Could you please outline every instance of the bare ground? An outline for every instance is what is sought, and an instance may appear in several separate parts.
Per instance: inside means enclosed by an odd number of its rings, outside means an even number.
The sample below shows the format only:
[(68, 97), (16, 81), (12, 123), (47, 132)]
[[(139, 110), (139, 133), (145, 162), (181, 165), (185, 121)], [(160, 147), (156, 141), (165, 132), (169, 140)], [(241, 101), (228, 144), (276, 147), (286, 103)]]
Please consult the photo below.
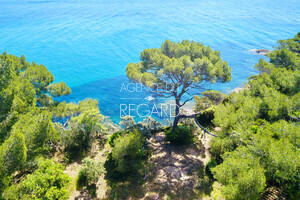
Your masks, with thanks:
[[(198, 142), (196, 144), (184, 146), (175, 146), (165, 141), (165, 134), (161, 132), (152, 136), (148, 141), (151, 152), (146, 169), (141, 176), (131, 177), (126, 181), (110, 184), (102, 175), (99, 179), (96, 185), (96, 196), (94, 199), (149, 199), (153, 200), (166, 199), (178, 199), (182, 200), (191, 199), (203, 199), (200, 194), (201, 192), (201, 182), (199, 174), (199, 169), (203, 168), (209, 159), (208, 144), (209, 137), (205, 138), (198, 138)], [(66, 167), (66, 171), (72, 178), (75, 181), (81, 166), (76, 163), (74, 163)], [(102, 150), (91, 156), (96, 160), (101, 161), (105, 160), (107, 154), (108, 154), (107, 150)], [(80, 191), (73, 190), (69, 199), (74, 199), (80, 195)], [(84, 199), (91, 199), (93, 198), (81, 198)]]
[(198, 195), (197, 189), (200, 185), (199, 174), (199, 169), (201, 169), (209, 159), (207, 148), (200, 142), (194, 145), (182, 146), (180, 147), (172, 145), (165, 141), (165, 133), (158, 133), (149, 140), (149, 145), (153, 152), (149, 160), (151, 164), (149, 174), (145, 186), (147, 192), (146, 199), (154, 199), (150, 196), (156, 197), (159, 199), (164, 199), (162, 198), (168, 196), (174, 199), (195, 199)]

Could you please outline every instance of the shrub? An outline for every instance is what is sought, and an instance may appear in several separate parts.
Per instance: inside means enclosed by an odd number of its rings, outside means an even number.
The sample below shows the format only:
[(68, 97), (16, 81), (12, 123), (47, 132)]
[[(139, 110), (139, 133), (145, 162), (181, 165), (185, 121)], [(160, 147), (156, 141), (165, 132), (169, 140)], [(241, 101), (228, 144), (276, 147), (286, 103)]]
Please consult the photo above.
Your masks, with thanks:
[(143, 135), (143, 136), (150, 137), (152, 133), (159, 130), (162, 126), (163, 125), (150, 116), (147, 116), (149, 117), (142, 119), (144, 120), (140, 122), (135, 125), (135, 128), (139, 130)]
[(3, 195), (4, 199), (32, 199), (39, 200), (50, 199), (54, 199), (67, 200), (69, 197), (69, 192), (67, 188), (71, 181), (71, 179), (68, 175), (64, 173), (64, 167), (60, 164), (56, 164), (53, 160), (43, 159), (38, 162), (38, 167), (33, 173), (26, 176), (18, 185), (14, 184), (5, 191)]
[(92, 185), (97, 183), (99, 176), (105, 172), (104, 168), (103, 163), (98, 162), (88, 157), (84, 159), (83, 160), (83, 167), (80, 169), (78, 177), (78, 181), (77, 183), (79, 187)]
[[(104, 130), (103, 123), (102, 125), (103, 116), (99, 113), (99, 109), (90, 109), (92, 110), (85, 111), (81, 114), (75, 117), (72, 117), (68, 124), (68, 129), (65, 130), (62, 135), (61, 138), (62, 143), (69, 159), (73, 159), (79, 156), (82, 156), (89, 151), (91, 147), (93, 142), (100, 136)], [(83, 106), (86, 110), (86, 106)]]
[(113, 148), (111, 157), (114, 162), (116, 171), (122, 174), (124, 174), (137, 169), (140, 165), (142, 160), (143, 154), (143, 143), (144, 143), (142, 135), (136, 130), (132, 131), (134, 132), (130, 132), (117, 138), (114, 142), (114, 148)]
[(168, 130), (165, 132), (167, 141), (171, 141), (169, 142), (176, 145), (179, 145), (190, 144), (194, 142), (194, 136), (190, 128), (186, 126), (180, 126), (173, 130)]
[(160, 123), (150, 116), (147, 117), (143, 119), (144, 120), (137, 123), (134, 121), (133, 117), (129, 116), (124, 116), (126, 117), (121, 117), (121, 119), (120, 124), (124, 131), (131, 131), (135, 129), (137, 129), (141, 134), (142, 132), (143, 136), (150, 137), (151, 135), (151, 133), (155, 132), (161, 129), (162, 125), (161, 123)]
[(112, 134), (110, 135), (112, 136), (110, 136), (108, 141), (111, 147), (114, 147), (114, 141), (122, 135), (122, 131), (117, 131), (119, 132), (116, 132)]
[(197, 111), (201, 111), (211, 107), (215, 105), (219, 105), (224, 99), (228, 97), (228, 95), (221, 93), (223, 92), (212, 90), (207, 90), (201, 93), (202, 96), (194, 96), (195, 102), (195, 110)]
[(201, 114), (197, 116), (197, 119), (202, 125), (207, 127), (208, 126), (212, 126), (213, 124), (213, 122), (212, 122), (214, 118), (215, 112), (215, 107), (211, 107), (207, 109), (202, 112), (201, 113)]
[(212, 171), (211, 171), (215, 166), (216, 168), (217, 164), (216, 160), (212, 159), (210, 159), (206, 165), (206, 166), (205, 170), (208, 175), (211, 176), (212, 176)]
[(120, 123), (119, 123), (121, 127), (125, 130), (132, 130), (134, 126), (136, 123), (132, 116), (123, 116), (122, 118), (121, 116), (121, 120)]
[(241, 199), (239, 200), (254, 199), (258, 199), (262, 191), (263, 193), (266, 183), (265, 171), (260, 164), (259, 159), (249, 152), (249, 150), (245, 147), (241, 147), (234, 151), (235, 152), (226, 153), (222, 156), (225, 158), (223, 163), (217, 166), (212, 169), (213, 175), (222, 185), (221, 188), (221, 192), (225, 199), (232, 200)]

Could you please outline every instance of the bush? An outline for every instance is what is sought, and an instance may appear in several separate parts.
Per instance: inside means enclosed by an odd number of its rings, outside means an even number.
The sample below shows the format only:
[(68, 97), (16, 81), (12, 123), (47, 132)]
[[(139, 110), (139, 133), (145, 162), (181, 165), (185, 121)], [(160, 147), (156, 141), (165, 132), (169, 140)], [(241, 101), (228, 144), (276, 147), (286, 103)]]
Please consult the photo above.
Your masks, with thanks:
[(132, 130), (134, 126), (136, 123), (132, 116), (123, 116), (122, 118), (121, 116), (121, 120), (120, 123), (119, 123), (122, 128), (122, 129), (127, 130)]
[(212, 177), (212, 171), (211, 170), (215, 167), (217, 166), (217, 161), (213, 159), (210, 159), (206, 165), (206, 166), (205, 170), (208, 175)]
[(197, 116), (197, 121), (198, 119), (199, 123), (205, 127), (213, 126), (213, 122), (212, 122), (214, 118), (215, 112), (215, 107), (211, 107), (207, 109), (202, 112), (201, 113), (201, 114)]
[(127, 133), (127, 134), (119, 136), (114, 142), (114, 147), (112, 151), (111, 159), (114, 161), (115, 169), (118, 172), (122, 174), (128, 173), (137, 169), (138, 169), (141, 163), (144, 154), (143, 149), (143, 143), (144, 143), (142, 135), (136, 129), (135, 131)]
[(157, 131), (161, 129), (162, 125), (161, 123), (160, 123), (150, 116), (147, 117), (143, 119), (144, 120), (137, 123), (134, 121), (133, 117), (129, 116), (124, 116), (126, 117), (121, 117), (121, 119), (120, 124), (124, 131), (131, 131), (136, 129), (146, 137), (150, 137), (152, 133)]
[(80, 170), (79, 172), (78, 179), (77, 183), (79, 187), (92, 185), (97, 183), (99, 176), (105, 172), (103, 164), (92, 159), (88, 157), (84, 159), (83, 160), (83, 166)]
[(119, 132), (116, 132), (110, 135), (109, 139), (108, 140), (109, 143), (111, 147), (114, 147), (114, 141), (121, 136), (123, 132), (121, 131), (117, 131)]
[(195, 102), (195, 111), (201, 111), (211, 107), (215, 105), (218, 105), (223, 102), (224, 99), (228, 97), (228, 95), (221, 93), (223, 92), (212, 90), (207, 90), (201, 93), (202, 96), (194, 96)]
[[(61, 140), (68, 158), (72, 160), (80, 156), (84, 156), (90, 149), (93, 143), (97, 138), (102, 137), (101, 135), (104, 129), (102, 122), (103, 115), (99, 114), (99, 109), (95, 109), (93, 110), (89, 110), (84, 112), (76, 117), (72, 117), (68, 124), (68, 129), (62, 132)], [(87, 106), (82, 106), (85, 107)]]
[(162, 124), (157, 121), (153, 118), (149, 116), (148, 117), (143, 119), (144, 120), (140, 122), (135, 125), (135, 128), (139, 130), (143, 135), (143, 136), (150, 137), (152, 133), (158, 131), (162, 126)]
[(212, 170), (214, 178), (218, 180), (222, 184), (221, 188), (221, 192), (225, 199), (232, 200), (241, 199), (239, 200), (258, 199), (262, 191), (263, 193), (266, 183), (265, 171), (260, 164), (260, 158), (255, 157), (246, 147), (241, 147), (233, 152), (228, 152), (223, 155), (224, 161), (223, 163), (213, 168)]
[(60, 164), (58, 164), (51, 160), (47, 159), (41, 159), (38, 164), (38, 168), (31, 174), (27, 175), (19, 184), (20, 185), (15, 184), (11, 185), (3, 194), (4, 199), (33, 199), (38, 200), (51, 199), (55, 199), (66, 200), (69, 198), (69, 194), (68, 187), (71, 181), (71, 179), (68, 175), (64, 173), (64, 167)]
[(190, 128), (186, 126), (180, 126), (173, 130), (168, 130), (165, 132), (167, 141), (171, 141), (169, 142), (176, 145), (179, 145), (190, 144), (194, 142), (194, 136)]

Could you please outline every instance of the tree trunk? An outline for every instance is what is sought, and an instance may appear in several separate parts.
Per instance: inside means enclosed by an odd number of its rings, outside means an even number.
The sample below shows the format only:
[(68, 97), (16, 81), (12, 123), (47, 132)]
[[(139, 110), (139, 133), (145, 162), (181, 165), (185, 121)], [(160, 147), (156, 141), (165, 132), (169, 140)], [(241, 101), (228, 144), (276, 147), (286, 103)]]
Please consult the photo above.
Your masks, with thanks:
[(180, 104), (178, 99), (176, 99), (176, 105), (175, 114), (176, 114), (174, 118), (173, 124), (172, 131), (176, 131), (175, 130), (178, 126), (179, 120), (182, 118), (194, 118), (194, 119), (196, 123), (204, 132), (204, 134), (207, 133), (215, 137), (219, 137), (218, 136), (213, 134), (208, 131), (201, 125), (197, 119), (197, 115), (201, 114), (200, 113), (196, 113), (192, 115), (188, 115), (180, 114)]
[(179, 121), (180, 117), (181, 116), (177, 116), (174, 118), (173, 125), (173, 130), (177, 128), (178, 126)]
[(172, 131), (174, 131), (178, 126), (179, 121), (181, 117), (180, 114), (180, 103), (179, 99), (176, 99), (176, 103), (175, 116), (173, 123)]

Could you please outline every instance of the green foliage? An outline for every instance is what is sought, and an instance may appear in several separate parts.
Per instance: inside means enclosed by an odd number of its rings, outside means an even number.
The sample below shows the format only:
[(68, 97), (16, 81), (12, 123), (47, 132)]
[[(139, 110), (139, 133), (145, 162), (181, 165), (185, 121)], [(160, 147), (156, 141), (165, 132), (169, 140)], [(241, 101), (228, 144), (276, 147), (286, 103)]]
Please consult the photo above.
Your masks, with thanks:
[(216, 160), (219, 164), (222, 160), (221, 155), (225, 153), (225, 152), (229, 152), (233, 151), (238, 147), (244, 144), (243, 139), (239, 133), (235, 132), (229, 133), (223, 133), (225, 132), (218, 134), (218, 138), (213, 138), (211, 142), (211, 147), (210, 152), (212, 155)]
[(18, 132), (16, 132), (11, 135), (0, 147), (0, 177), (4, 174), (10, 175), (16, 170), (22, 166), (26, 161), (27, 153), (27, 148), (26, 148), (24, 135)]
[(246, 148), (240, 148), (235, 151), (231, 153), (224, 154), (224, 162), (212, 169), (215, 178), (222, 183), (221, 191), (225, 198), (229, 200), (242, 199), (258, 199), (260, 194), (264, 190), (266, 183), (266, 179), (264, 173), (264, 169), (260, 166), (259, 159), (254, 156), (255, 155), (250, 154)]
[(19, 121), (14, 125), (12, 129), (12, 133), (22, 133), (24, 136), (26, 145), (28, 152), (28, 159), (30, 159), (37, 155), (46, 153), (50, 150), (50, 146), (48, 144), (49, 141), (55, 142), (57, 139), (57, 133), (53, 126), (53, 124), (51, 120), (52, 116), (48, 111), (42, 111), (36, 108), (26, 114), (20, 117)]
[(112, 134), (120, 130), (120, 126), (112, 121), (110, 118), (111, 117), (105, 117), (104, 116), (103, 125), (106, 130), (106, 134)]
[[(6, 174), (0, 174), (0, 199), (4, 199), (2, 194), (3, 194), (5, 190), (8, 190), (9, 186), (11, 183), (11, 178), (12, 180), (11, 176), (7, 176)], [(16, 192), (16, 190), (12, 191), (15, 192)], [(16, 199), (18, 198), (13, 198)]]
[(96, 184), (99, 178), (105, 171), (103, 164), (103, 163), (98, 162), (93, 160), (93, 159), (86, 157), (88, 158), (83, 159), (82, 164), (83, 165), (79, 172), (78, 179), (78, 185), (79, 187), (86, 186), (94, 184)]
[[(222, 183), (221, 190), (223, 196), (227, 199), (257, 199), (262, 191), (265, 180), (269, 186), (279, 186), (286, 194), (295, 199), (300, 197), (298, 190), (300, 177), (299, 156), (299, 145), (300, 131), (299, 127), (300, 111), (300, 69), (299, 71), (300, 56), (282, 47), (269, 54), (270, 62), (265, 61), (261, 59), (255, 67), (260, 71), (259, 75), (250, 77), (246, 89), (238, 93), (232, 93), (220, 105), (216, 106), (213, 122), (215, 125), (220, 127), (222, 131), (218, 133), (219, 138), (213, 138), (211, 142), (211, 153), (213, 157), (219, 164), (214, 170), (214, 176), (218, 181)], [(250, 182), (247, 187), (246, 182)], [(243, 188), (247, 188), (246, 192)]]
[(3, 141), (13, 125), (18, 119), (20, 115), (29, 111), (35, 105), (36, 101), (34, 97), (35, 93), (34, 89), (31, 86), (28, 80), (21, 80), (17, 77), (15, 80), (11, 81), (9, 85), (5, 88), (0, 91), (1, 106), (0, 109), (0, 142), (4, 142)]
[(48, 88), (48, 89), (53, 97), (65, 96), (70, 94), (71, 93), (71, 89), (69, 88), (65, 82), (59, 82), (61, 83), (57, 83), (51, 84)]
[[(0, 57), (0, 145), (0, 194), (9, 185), (13, 177), (12, 174), (22, 175), (22, 171), (25, 167), (29, 167), (29, 163), (33, 161), (35, 157), (42, 154), (46, 155), (52, 147), (53, 144), (57, 142), (58, 138), (57, 131), (53, 128), (52, 117), (47, 106), (54, 104), (49, 88), (54, 79), (53, 75), (47, 70), (45, 66), (27, 62), (25, 56), (17, 57), (4, 52)], [(41, 105), (44, 109), (38, 109)]]
[(24, 71), (24, 72), (23, 76), (29, 80), (34, 87), (38, 95), (47, 92), (47, 86), (54, 81), (54, 77), (53, 76), (47, 69), (44, 65), (39, 65), (34, 62)]
[(189, 127), (185, 126), (179, 126), (174, 130), (169, 130), (165, 131), (166, 139), (168, 142), (169, 140), (171, 144), (178, 145), (190, 144), (194, 142), (194, 135)]
[(0, 122), (6, 119), (6, 122), (13, 115), (17, 117), (17, 115), (26, 112), (32, 107), (36, 105), (36, 102), (39, 102), (39, 106), (49, 105), (53, 102), (51, 94), (52, 92), (55, 97), (70, 94), (70, 89), (66, 84), (62, 82), (51, 85), (54, 79), (53, 75), (48, 71), (44, 65), (39, 65), (33, 62), (32, 64), (27, 62), (25, 56), (20, 57), (22, 58), (7, 54), (5, 51), (0, 57), (0, 75), (1, 79), (0, 90), (1, 105), (0, 114)]
[(287, 49), (295, 53), (300, 53), (300, 32), (298, 32), (298, 33), (294, 38), (285, 40), (280, 40), (278, 41), (279, 45), (278, 49)]
[(11, 176), (13, 172), (21, 168), (24, 164), (26, 162), (27, 150), (25, 143), (25, 140), (23, 134), (19, 133), (13, 133), (0, 147), (0, 198), (1, 200), (1, 195), (5, 189), (6, 188), (8, 187), (11, 181)]
[(215, 110), (215, 117), (213, 121), (214, 124), (222, 128), (223, 132), (233, 132), (233, 130), (240, 131), (244, 131), (254, 120), (258, 118), (259, 112), (259, 105), (261, 104), (261, 100), (258, 98), (249, 98), (247, 93), (242, 92), (238, 93), (232, 93), (229, 97), (227, 102), (218, 106)]
[(215, 107), (211, 107), (209, 108), (208, 108), (200, 113), (197, 117), (197, 119), (201, 124), (202, 125), (206, 127), (214, 125), (213, 124), (213, 122), (212, 122), (214, 118), (215, 112)]
[(68, 123), (68, 128), (62, 134), (61, 139), (66, 152), (68, 153), (69, 158), (73, 159), (77, 156), (81, 156), (88, 152), (93, 142), (97, 138), (101, 138), (103, 134), (104, 128), (102, 123), (104, 118), (100, 113), (98, 105), (98, 101), (89, 99), (79, 102), (78, 112), (80, 113), (78, 116), (72, 117)]
[[(180, 108), (188, 101), (193, 99), (188, 99), (182, 103), (180, 102), (183, 95), (185, 94), (192, 95), (199, 94), (199, 91), (203, 90), (203, 84), (205, 83), (226, 82), (231, 80), (231, 70), (227, 63), (222, 60), (218, 51), (214, 51), (209, 47), (207, 47), (201, 43), (192, 41), (184, 40), (182, 42), (176, 43), (166, 40), (161, 46), (161, 48), (146, 49), (141, 53), (140, 58), (141, 61), (137, 63), (129, 63), (126, 68), (126, 73), (129, 79), (137, 83), (141, 83), (155, 90), (154, 96), (167, 97), (174, 97), (176, 100), (177, 109), (175, 111), (176, 116), (174, 120), (173, 126), (176, 127), (181, 117), (180, 112)], [(195, 93), (187, 93), (187, 91)], [(195, 90), (190, 90), (192, 88)]]
[(123, 116), (122, 118), (121, 116), (121, 120), (120, 123), (119, 123), (124, 130), (133, 130), (136, 123), (132, 116)]
[(79, 105), (71, 102), (70, 103), (66, 103), (64, 100), (64, 102), (60, 102), (57, 106), (53, 107), (51, 107), (51, 110), (54, 116), (59, 117), (66, 117), (75, 115), (79, 113)]
[(290, 70), (285, 69), (287, 68), (276, 68), (278, 69), (273, 69), (271, 73), (270, 74), (270, 78), (271, 78), (276, 89), (282, 93), (289, 96), (296, 94), (298, 91), (299, 93), (300, 83), (300, 70), (294, 70), (296, 71)]
[[(7, 134), (11, 131), (12, 127), (18, 120), (21, 116), (29, 112), (37, 106), (42, 107), (52, 106), (54, 102), (52, 98), (50, 89), (57, 88), (58, 84), (62, 88), (64, 88), (63, 95), (68, 94), (68, 87), (64, 83), (51, 85), (54, 79), (53, 75), (47, 70), (45, 66), (27, 62), (25, 56), (18, 57), (16, 56), (10, 55), (5, 52), (0, 57), (0, 76), (1, 80), (0, 89), (0, 97), (1, 101), (0, 114), (0, 144), (7, 138)], [(59, 96), (57, 89), (55, 96)]]
[(67, 187), (70, 183), (71, 179), (68, 175), (64, 174), (63, 169), (63, 165), (57, 164), (50, 160), (39, 160), (38, 167), (33, 173), (26, 176), (25, 179), (20, 182), (18, 187), (15, 185), (13, 185), (5, 191), (3, 195), (4, 199), (30, 199), (43, 200), (50, 199), (63, 200), (69, 198), (69, 193)]
[(119, 123), (124, 130), (132, 130), (136, 129), (143, 134), (143, 136), (149, 137), (151, 134), (152, 133), (159, 130), (162, 126), (163, 125), (150, 116), (147, 117), (143, 119), (144, 120), (137, 123), (136, 123), (132, 116), (123, 116), (125, 117), (121, 117), (121, 119), (120, 123)]
[(35, 100), (34, 95), (35, 97), (35, 92), (31, 85), (29, 81), (25, 79), (23, 80), (18, 77), (17, 77), (5, 88), (4, 88), (0, 91), (1, 99), (1, 121), (7, 119), (12, 114), (16, 115), (19, 114), (26, 112), (29, 108), (34, 106), (36, 101)]
[(121, 174), (125, 174), (133, 171), (139, 168), (140, 167), (143, 156), (143, 147), (144, 141), (142, 135), (136, 129), (135, 131), (128, 133), (117, 138), (114, 142), (114, 146), (112, 152), (112, 160), (114, 161), (115, 165), (115, 170)]
[(201, 92), (201, 95), (203, 96), (194, 96), (195, 102), (195, 111), (201, 111), (206, 109), (214, 105), (217, 105), (221, 103), (227, 96), (228, 95), (221, 93), (223, 92), (212, 90), (207, 90), (203, 92)]
[(207, 162), (205, 170), (208, 174), (208, 175), (212, 176), (212, 171), (211, 171), (215, 166), (216, 168), (217, 164), (216, 160), (212, 159), (211, 159)]
[(277, 183), (287, 190), (287, 193), (290, 193), (292, 197), (300, 197), (300, 193), (298, 189), (299, 185), (300, 177), (300, 169), (299, 148), (298, 150), (290, 143), (286, 140), (283, 139), (275, 142), (272, 142), (269, 148), (266, 166), (267, 172), (267, 178)]
[[(104, 118), (100, 113), (98, 106), (98, 102), (90, 99), (83, 101), (78, 104), (64, 102), (60, 103), (54, 101), (52, 97), (57, 97), (70, 94), (70, 88), (63, 82), (52, 84), (55, 79), (45, 66), (27, 62), (24, 56), (18, 57), (10, 55), (5, 52), (0, 56), (0, 147), (0, 197), (3, 192), (5, 199), (68, 199), (68, 192), (65, 186), (68, 181), (63, 173), (63, 168), (59, 165), (53, 164), (53, 161), (40, 161), (38, 169), (24, 179), (18, 180), (20, 177), (24, 177), (24, 172), (32, 172), (36, 157), (47, 156), (60, 145), (67, 151), (75, 154), (79, 152), (86, 153), (94, 140), (101, 138), (104, 130), (102, 123)], [(52, 119), (59, 121), (70, 119), (68, 122), (63, 125), (58, 123), (53, 124)], [(10, 183), (16, 183), (14, 184), (9, 187)], [(60, 120), (60, 116), (65, 119)]]
[(266, 169), (266, 177), (268, 182), (280, 185), (289, 194), (296, 199), (300, 194), (297, 189), (300, 177), (300, 172), (299, 149), (300, 127), (282, 120), (272, 124), (270, 124), (260, 128), (258, 133), (254, 136), (253, 143), (254, 145), (249, 147), (249, 150), (256, 156), (261, 158), (261, 162), (262, 166)]
[[(111, 147), (114, 147), (114, 143), (116, 139), (120, 137), (124, 132), (123, 131), (120, 131), (116, 132), (110, 135), (109, 140), (108, 141)], [(128, 134), (130, 131), (127, 131)]]
[(265, 73), (270, 74), (271, 71), (274, 67), (271, 63), (264, 60), (265, 59), (260, 59), (259, 61), (255, 66), (255, 68), (261, 72), (262, 74)]
[(220, 57), (220, 53), (218, 51), (214, 51), (200, 43), (192, 41), (192, 42), (185, 40), (179, 43), (174, 43), (167, 40), (162, 44), (161, 49), (145, 49), (141, 54), (141, 63), (131, 63), (127, 66), (126, 71), (129, 78), (136, 81), (141, 81), (146, 85), (151, 85), (151, 83), (164, 83), (168, 80), (171, 81), (171, 76), (177, 77), (181, 77), (187, 81), (191, 81), (197, 84), (198, 83), (206, 79), (213, 82), (216, 81), (227, 81), (231, 79), (230, 69), (227, 65), (227, 63), (222, 61)]
[(273, 53), (268, 54), (268, 56), (270, 59), (270, 63), (274, 64), (276, 67), (283, 68), (291, 69), (293, 70), (300, 69), (300, 65), (299, 61), (300, 59), (298, 55), (286, 49), (280, 49), (282, 50), (278, 50), (271, 52)]
[(300, 139), (300, 126), (297, 124), (288, 122), (283, 120), (280, 120), (276, 122), (275, 123), (264, 126), (260, 128), (259, 133), (264, 134), (262, 135), (268, 136), (275, 139), (288, 139), (290, 143), (294, 145), (295, 147), (299, 147)]
[(150, 116), (149, 116), (145, 118), (140, 122), (135, 125), (135, 129), (137, 129), (145, 136), (151, 137), (151, 133), (158, 131), (162, 126), (163, 125)]

